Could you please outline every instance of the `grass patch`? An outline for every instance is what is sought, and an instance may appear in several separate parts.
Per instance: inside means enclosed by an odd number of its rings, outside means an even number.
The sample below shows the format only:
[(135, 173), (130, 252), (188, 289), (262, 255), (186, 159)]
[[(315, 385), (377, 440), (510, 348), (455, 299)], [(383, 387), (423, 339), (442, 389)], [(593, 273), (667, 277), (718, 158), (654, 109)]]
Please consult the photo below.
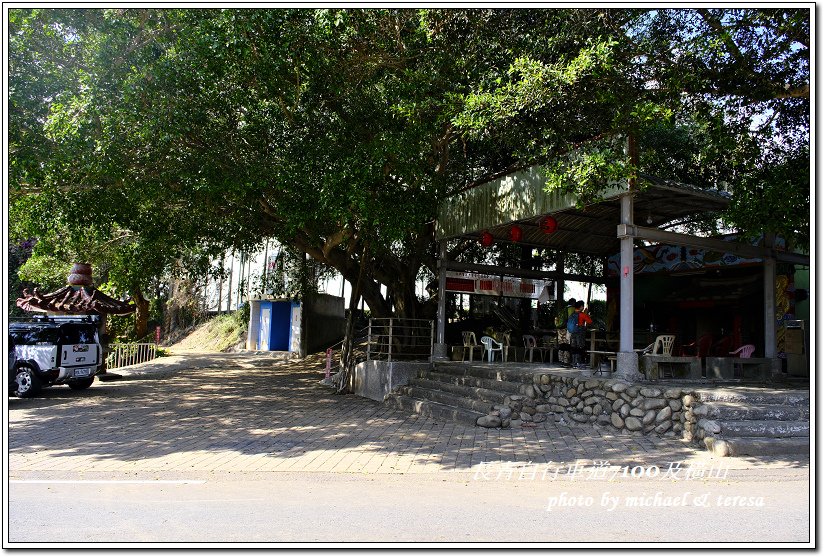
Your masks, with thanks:
[(245, 345), (248, 329), (248, 318), (246, 312), (241, 310), (231, 313), (219, 315), (196, 327), (180, 341), (173, 346), (171, 350), (196, 350), (225, 352)]

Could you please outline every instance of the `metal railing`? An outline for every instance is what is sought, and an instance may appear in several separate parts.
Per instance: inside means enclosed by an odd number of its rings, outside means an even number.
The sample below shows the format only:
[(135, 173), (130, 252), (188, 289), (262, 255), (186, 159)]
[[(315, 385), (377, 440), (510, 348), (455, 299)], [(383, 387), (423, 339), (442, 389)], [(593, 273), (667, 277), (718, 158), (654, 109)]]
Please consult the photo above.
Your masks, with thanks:
[[(325, 375), (328, 377), (335, 374), (340, 371), (340, 364), (342, 347), (344, 340), (341, 341), (326, 349), (325, 370)], [(367, 328), (364, 328), (354, 333), (353, 350), (352, 358), (355, 364), (366, 360), (366, 350), (367, 338), (366, 336)]]
[(374, 318), (369, 320), (367, 350), (367, 360), (383, 360), (387, 361), (400, 360), (430, 360), (433, 351), (434, 333), (434, 321), (418, 319), (382, 318)]
[(109, 352), (106, 361), (106, 365), (107, 369), (114, 369), (142, 363), (150, 361), (156, 358), (157, 352), (157, 344), (153, 343), (114, 343), (109, 346)]

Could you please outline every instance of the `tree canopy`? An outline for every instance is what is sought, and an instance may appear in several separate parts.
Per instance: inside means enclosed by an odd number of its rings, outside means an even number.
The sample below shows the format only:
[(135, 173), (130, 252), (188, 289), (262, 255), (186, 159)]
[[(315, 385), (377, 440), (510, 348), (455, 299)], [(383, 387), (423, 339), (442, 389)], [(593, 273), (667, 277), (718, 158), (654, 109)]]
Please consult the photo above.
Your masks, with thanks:
[(124, 289), (134, 289), (184, 254), (213, 255), (230, 247), (245, 248), (272, 237), (333, 268), (354, 284), (365, 265), (361, 292), (375, 315), (389, 315), (391, 308), (408, 317), (433, 311), (430, 302), (416, 298), (415, 281), (421, 272), (435, 272), (434, 216), (437, 203), (452, 191), (537, 163), (549, 170), (551, 187), (571, 188), (592, 199), (609, 179), (637, 172), (616, 148), (614, 137), (634, 133), (641, 143), (640, 169), (700, 186), (731, 190), (735, 201), (724, 222), (746, 233), (777, 232), (801, 247), (809, 244), (809, 10), (801, 9), (276, 9), (13, 9), (9, 11), (9, 129), (11, 225), (15, 239), (37, 238), (36, 255), (91, 243), (112, 248)]

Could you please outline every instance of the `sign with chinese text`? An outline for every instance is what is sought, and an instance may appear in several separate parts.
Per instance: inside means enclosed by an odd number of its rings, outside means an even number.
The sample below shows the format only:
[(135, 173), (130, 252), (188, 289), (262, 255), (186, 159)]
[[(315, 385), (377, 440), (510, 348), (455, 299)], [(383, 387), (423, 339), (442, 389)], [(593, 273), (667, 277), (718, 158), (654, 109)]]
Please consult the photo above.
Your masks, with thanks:
[(504, 277), (451, 271), (447, 271), (446, 282), (446, 291), (453, 292), (497, 296), (537, 299), (546, 283), (541, 281), (511, 277)]

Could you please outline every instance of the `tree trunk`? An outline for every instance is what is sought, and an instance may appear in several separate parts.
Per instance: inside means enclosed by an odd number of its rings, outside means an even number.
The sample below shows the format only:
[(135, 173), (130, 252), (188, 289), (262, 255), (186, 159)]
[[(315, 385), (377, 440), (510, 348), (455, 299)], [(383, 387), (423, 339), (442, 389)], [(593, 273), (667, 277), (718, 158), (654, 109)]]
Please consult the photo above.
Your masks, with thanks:
[[(350, 297), (349, 309), (344, 340), (341, 351), (341, 357), (340, 372), (336, 387), (338, 393), (342, 393), (346, 392), (351, 388), (350, 383), (350, 379), (355, 366), (354, 355), (355, 316), (358, 302), (361, 296), (361, 291), (364, 279), (366, 265), (362, 264), (359, 271), (357, 280), (353, 285)], [(364, 245), (362, 261), (366, 261), (366, 257), (368, 253), (368, 245)]]
[(135, 288), (133, 291), (133, 297), (136, 303), (135, 322), (136, 336), (138, 340), (142, 339), (146, 336), (148, 327), (149, 307), (149, 301), (145, 299), (140, 288)]
[(228, 295), (227, 306), (227, 312), (232, 312), (232, 283), (234, 263), (234, 249), (232, 252), (232, 257), (230, 266), (229, 271), (228, 286), (227, 291)]

